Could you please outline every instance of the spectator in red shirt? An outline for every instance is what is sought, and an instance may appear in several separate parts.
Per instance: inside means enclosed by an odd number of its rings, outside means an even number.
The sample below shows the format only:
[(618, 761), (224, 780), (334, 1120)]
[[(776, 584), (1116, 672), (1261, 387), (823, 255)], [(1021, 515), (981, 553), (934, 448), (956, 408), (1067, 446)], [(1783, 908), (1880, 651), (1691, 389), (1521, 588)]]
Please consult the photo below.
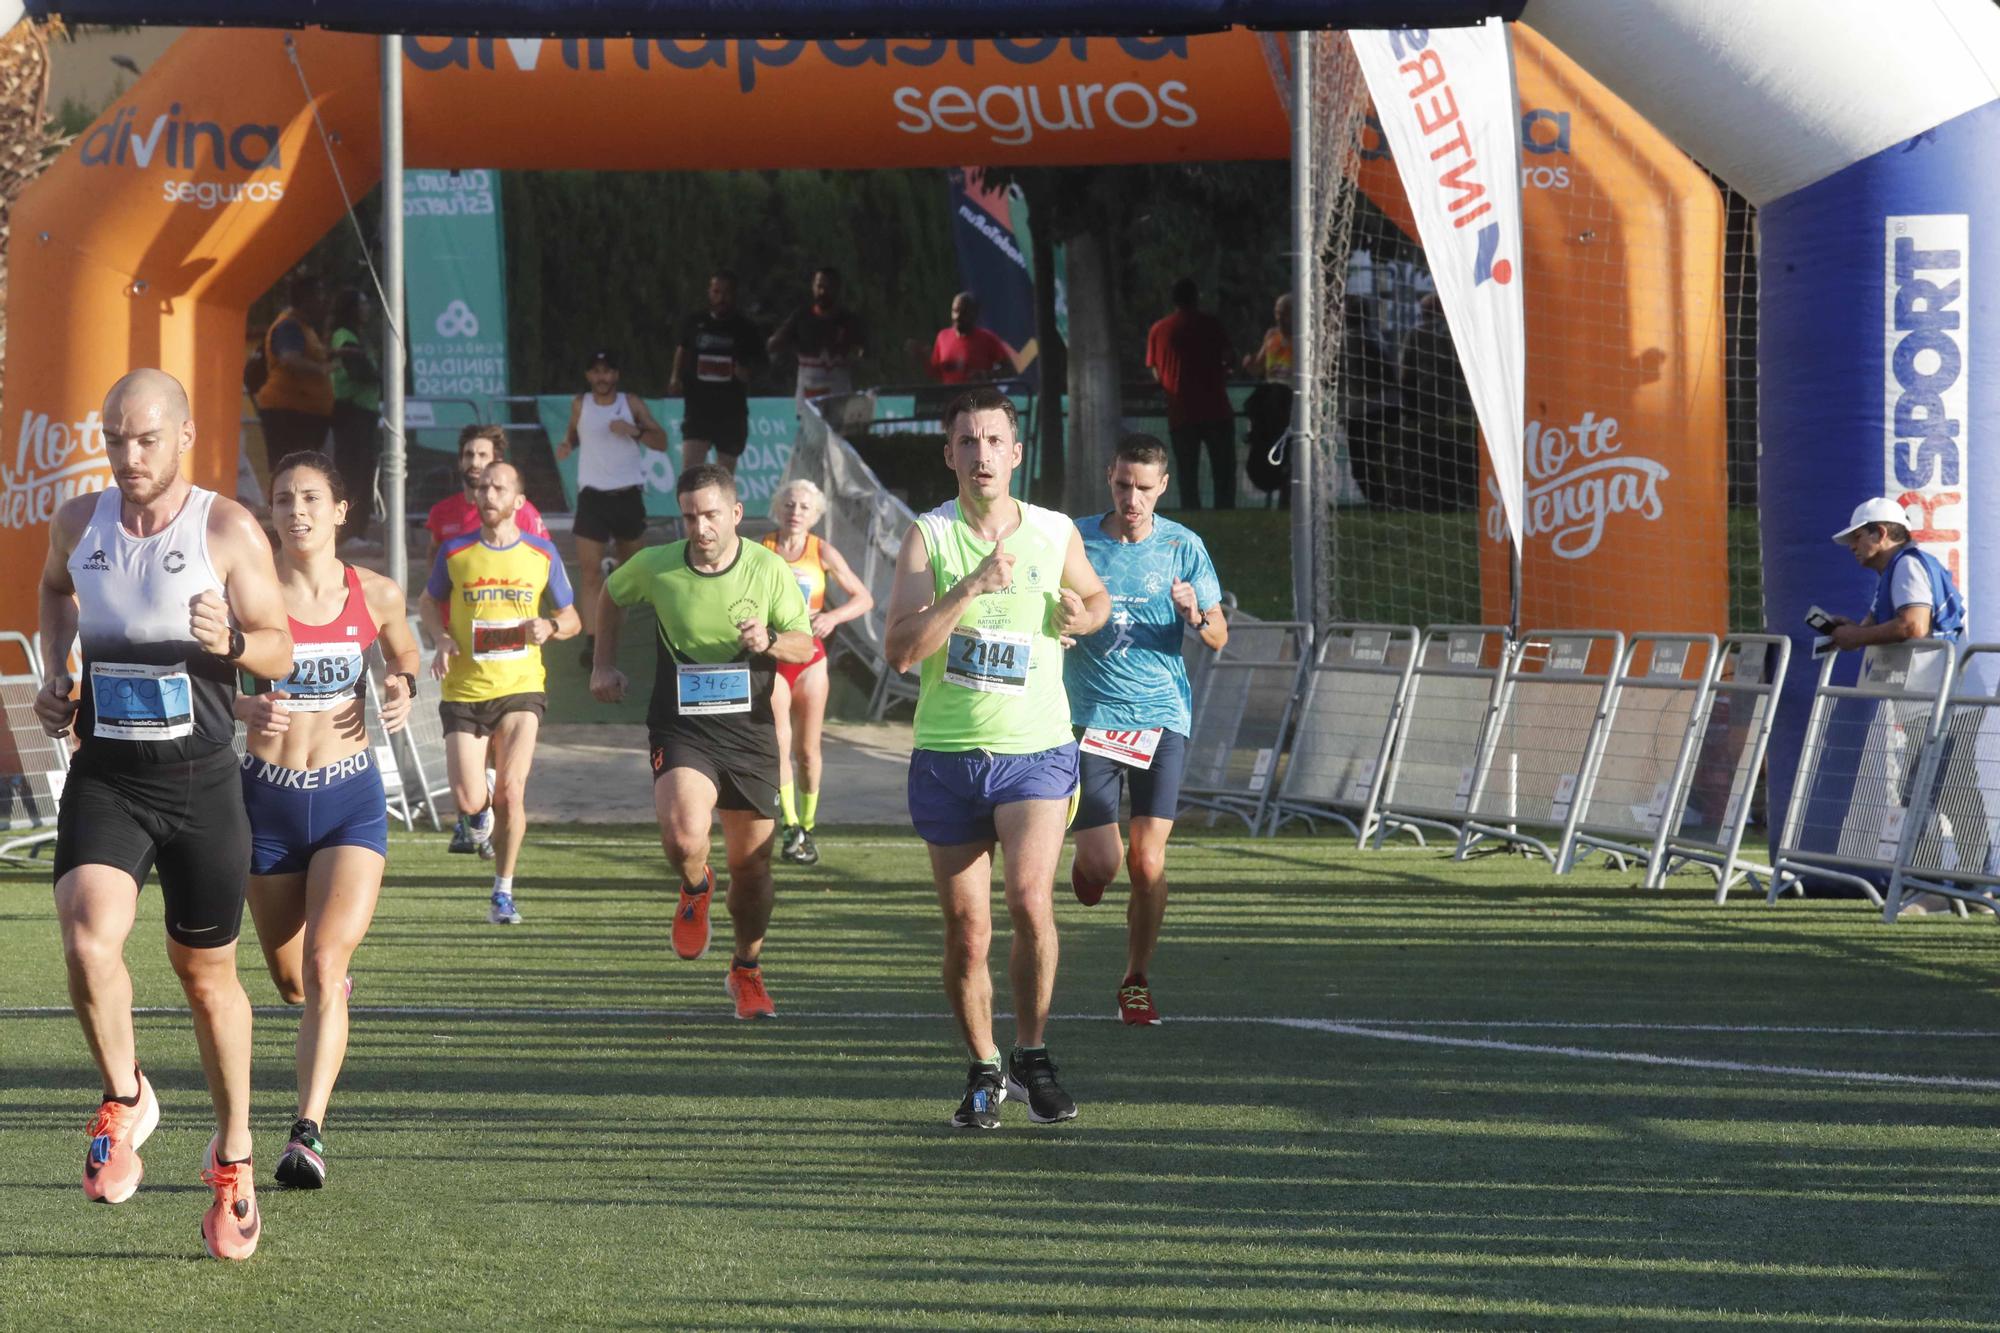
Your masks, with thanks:
[(1198, 469), (1204, 444), (1208, 449), (1214, 501), (1218, 509), (1234, 508), (1237, 470), (1234, 411), (1226, 391), (1227, 376), (1238, 361), (1220, 319), (1198, 309), (1198, 288), (1191, 278), (1182, 278), (1173, 286), (1172, 297), (1176, 310), (1150, 327), (1145, 362), (1166, 393), (1170, 439), (1175, 454), (1182, 510), (1200, 509)]
[(928, 369), (931, 376), (942, 383), (957, 384), (995, 379), (1022, 372), (1026, 360), (999, 336), (978, 325), (979, 307), (976, 297), (971, 292), (960, 292), (954, 297), (951, 308), (951, 324), (937, 333), (929, 354)]
[[(504, 428), (498, 425), (475, 425), (463, 426), (460, 435), (458, 459), (463, 491), (436, 502), (427, 515), (426, 527), (432, 539), (431, 554), (432, 559), (445, 541), (481, 528), (481, 520), (472, 495), (487, 465), (496, 461), (506, 461), (507, 441)], [(547, 539), (549, 535), (544, 520), (533, 504), (524, 497), (514, 520), (523, 533)]]

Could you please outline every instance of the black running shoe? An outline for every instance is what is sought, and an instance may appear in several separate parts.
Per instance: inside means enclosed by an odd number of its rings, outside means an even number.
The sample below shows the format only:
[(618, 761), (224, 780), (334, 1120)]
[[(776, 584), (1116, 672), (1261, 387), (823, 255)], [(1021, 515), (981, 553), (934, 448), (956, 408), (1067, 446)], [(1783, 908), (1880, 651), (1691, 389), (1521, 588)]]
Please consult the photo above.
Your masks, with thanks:
[(287, 1145), (276, 1166), (275, 1177), (279, 1184), (296, 1189), (320, 1189), (326, 1179), (325, 1149), (318, 1126), (311, 1119), (299, 1118), (293, 1124)]
[(798, 849), (805, 832), (802, 826), (793, 824), (784, 825), (782, 832), (780, 856), (784, 861), (797, 863), (798, 859)]
[(810, 830), (801, 829), (799, 840), (792, 859), (801, 865), (813, 865), (818, 863), (820, 856)]
[(478, 851), (479, 841), (475, 836), (468, 820), (464, 815), (459, 815), (455, 825), (447, 851), (453, 854), (472, 854)]
[(969, 1069), (966, 1094), (948, 1123), (953, 1127), (989, 1130), (1000, 1128), (999, 1107), (1009, 1094), (1000, 1071), (982, 1064), (972, 1064)]
[(1011, 1053), (1008, 1064), (1006, 1087), (1008, 1095), (1027, 1102), (1030, 1119), (1037, 1123), (1054, 1123), (1076, 1118), (1078, 1104), (1056, 1083), (1056, 1069), (1044, 1048), (1030, 1053), (1017, 1048)]

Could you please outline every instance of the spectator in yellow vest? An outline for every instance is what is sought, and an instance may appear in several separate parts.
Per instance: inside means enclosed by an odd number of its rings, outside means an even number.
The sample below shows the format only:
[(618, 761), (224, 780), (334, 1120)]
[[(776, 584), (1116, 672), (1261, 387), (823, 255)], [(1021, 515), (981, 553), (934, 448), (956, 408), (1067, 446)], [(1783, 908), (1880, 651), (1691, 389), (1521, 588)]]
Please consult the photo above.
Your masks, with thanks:
[(267, 463), (274, 469), (278, 459), (298, 450), (324, 451), (334, 409), (333, 360), (320, 333), (329, 313), (323, 284), (315, 276), (300, 274), (291, 280), (288, 305), (273, 322), (265, 340), (266, 381), (255, 396), (264, 430)]

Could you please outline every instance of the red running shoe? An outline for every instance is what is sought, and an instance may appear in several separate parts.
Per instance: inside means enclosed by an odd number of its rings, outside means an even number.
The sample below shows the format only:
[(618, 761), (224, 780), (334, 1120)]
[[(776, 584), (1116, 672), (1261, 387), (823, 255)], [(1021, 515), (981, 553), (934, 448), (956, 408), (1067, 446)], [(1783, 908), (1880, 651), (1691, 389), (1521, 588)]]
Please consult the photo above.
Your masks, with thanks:
[(711, 936), (710, 907), (715, 885), (712, 866), (705, 870), (706, 887), (698, 894), (690, 893), (685, 885), (681, 886), (678, 903), (672, 927), (672, 945), (678, 956), (686, 960), (700, 959), (708, 950)]
[(1108, 885), (1101, 883), (1090, 883), (1080, 876), (1077, 864), (1073, 861), (1072, 866), (1072, 887), (1076, 899), (1085, 906), (1094, 906), (1100, 901)]
[(1127, 1026), (1158, 1026), (1162, 1020), (1153, 1000), (1150, 990), (1143, 976), (1134, 975), (1127, 978), (1118, 991), (1120, 1017)]
[(775, 1018), (775, 1007), (763, 983), (760, 968), (742, 968), (731, 965), (725, 983), (726, 992), (735, 1003), (737, 1020), (746, 1020)]

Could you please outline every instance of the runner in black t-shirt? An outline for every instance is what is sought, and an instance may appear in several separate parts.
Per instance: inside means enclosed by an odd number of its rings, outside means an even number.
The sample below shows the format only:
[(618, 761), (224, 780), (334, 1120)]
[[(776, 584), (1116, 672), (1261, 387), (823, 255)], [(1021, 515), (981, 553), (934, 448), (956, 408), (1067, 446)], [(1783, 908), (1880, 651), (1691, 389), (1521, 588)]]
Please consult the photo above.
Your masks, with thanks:
[(751, 366), (765, 360), (764, 338), (758, 327), (735, 307), (736, 278), (729, 270), (719, 270), (709, 279), (707, 308), (690, 316), (683, 325), (668, 394), (684, 395), (683, 468), (707, 463), (710, 446), (717, 451), (721, 465), (733, 474), (748, 440), (748, 382)]

